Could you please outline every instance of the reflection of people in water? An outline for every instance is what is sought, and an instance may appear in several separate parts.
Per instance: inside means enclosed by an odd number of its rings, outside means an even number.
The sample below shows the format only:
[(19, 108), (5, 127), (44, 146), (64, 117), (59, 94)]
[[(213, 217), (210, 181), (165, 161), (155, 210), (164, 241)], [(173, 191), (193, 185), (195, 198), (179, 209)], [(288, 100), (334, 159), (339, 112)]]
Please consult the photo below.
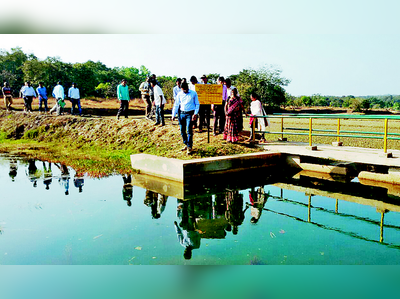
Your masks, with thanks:
[(174, 222), (175, 228), (177, 234), (178, 240), (183, 247), (185, 247), (184, 254), (183, 254), (185, 259), (190, 259), (192, 255), (192, 250), (200, 248), (200, 242), (201, 238), (200, 234), (203, 233), (197, 228), (194, 209), (193, 205), (193, 201), (184, 201), (178, 200), (178, 214), (181, 220), (178, 226), (176, 221)]
[(75, 174), (74, 179), (74, 185), (77, 189), (78, 188), (80, 194), (83, 190), (84, 182), (83, 176), (79, 174)]
[(131, 183), (132, 179), (130, 174), (126, 176), (122, 176), (124, 183), (122, 191), (123, 199), (123, 200), (127, 201), (127, 205), (131, 207), (132, 203), (131, 201), (133, 197), (133, 187)]
[(18, 167), (17, 160), (13, 158), (10, 158), (10, 165), (9, 176), (11, 179), (13, 183), (15, 180), (16, 175), (17, 177), (17, 171)]
[(225, 213), (226, 220), (227, 220), (232, 227), (232, 232), (235, 236), (237, 234), (239, 225), (243, 223), (245, 216), (245, 211), (246, 211), (248, 207), (246, 207), (243, 211), (243, 195), (238, 192), (240, 191), (234, 190), (230, 190), (226, 192), (226, 199), (227, 209)]
[(60, 169), (61, 173), (61, 177), (59, 179), (59, 184), (65, 188), (65, 195), (68, 195), (69, 193), (69, 181), (70, 177), (69, 175), (69, 171), (66, 165), (64, 164), (62, 164), (58, 165), (57, 163), (53, 163)]
[(46, 168), (46, 164), (43, 160), (43, 171), (44, 169), (43, 178), (43, 182), (46, 187), (44, 188), (47, 190), (49, 190), (49, 187), (52, 182), (52, 177), (51, 162), (48, 162), (48, 166)]
[(257, 223), (260, 218), (263, 209), (266, 203), (268, 198), (268, 194), (265, 194), (264, 187), (262, 186), (257, 189), (257, 192), (254, 187), (252, 187), (249, 193), (250, 206), (251, 214), (252, 217), (250, 221), (252, 223)]
[(157, 219), (161, 217), (161, 215), (165, 209), (167, 200), (169, 198), (165, 195), (164, 195), (154, 192), (150, 190), (146, 190), (146, 193), (144, 203), (147, 206), (151, 208), (151, 212), (152, 216), (153, 219)]
[(33, 187), (37, 187), (37, 180), (40, 176), (40, 174), (35, 164), (35, 160), (31, 159), (29, 159), (28, 162), (28, 171), (27, 175), (29, 179), (33, 184)]

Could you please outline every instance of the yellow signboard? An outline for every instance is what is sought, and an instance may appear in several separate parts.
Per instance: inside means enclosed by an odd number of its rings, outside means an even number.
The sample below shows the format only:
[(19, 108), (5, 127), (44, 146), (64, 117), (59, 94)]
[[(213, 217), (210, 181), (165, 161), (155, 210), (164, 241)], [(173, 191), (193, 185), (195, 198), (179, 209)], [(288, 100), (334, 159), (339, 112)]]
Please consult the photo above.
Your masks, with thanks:
[(222, 100), (223, 86), (220, 84), (195, 84), (195, 89), (198, 95), (199, 103), (202, 104), (206, 105), (215, 104), (222, 104)]

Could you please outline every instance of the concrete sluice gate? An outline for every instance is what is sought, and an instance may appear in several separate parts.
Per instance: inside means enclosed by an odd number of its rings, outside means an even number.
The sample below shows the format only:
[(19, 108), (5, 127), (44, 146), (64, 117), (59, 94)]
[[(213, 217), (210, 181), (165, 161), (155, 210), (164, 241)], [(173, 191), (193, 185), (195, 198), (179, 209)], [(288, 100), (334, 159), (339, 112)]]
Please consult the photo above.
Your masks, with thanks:
[(298, 191), (311, 196), (318, 195), (375, 207), (378, 212), (383, 213), (390, 211), (400, 211), (400, 175), (395, 167), (347, 162), (341, 162), (312, 157), (289, 155), (280, 153), (265, 152), (261, 153), (224, 157), (187, 160), (170, 159), (143, 154), (131, 155), (132, 167), (138, 171), (132, 178), (132, 184), (159, 193), (185, 200), (220, 193), (230, 189), (234, 190), (250, 188), (262, 185), (275, 185), (283, 189)]

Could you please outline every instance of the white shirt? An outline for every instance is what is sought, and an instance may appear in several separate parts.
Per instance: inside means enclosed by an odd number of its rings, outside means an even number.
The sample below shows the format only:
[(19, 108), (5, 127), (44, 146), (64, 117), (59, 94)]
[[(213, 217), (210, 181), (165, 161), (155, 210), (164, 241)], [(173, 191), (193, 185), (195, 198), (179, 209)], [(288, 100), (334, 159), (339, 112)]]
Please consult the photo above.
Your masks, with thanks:
[(173, 97), (175, 100), (177, 95), (182, 89), (181, 88), (176, 85), (173, 89)]
[(191, 83), (188, 84), (189, 89), (195, 91), (195, 85), (200, 83), (193, 84)]
[(64, 88), (60, 85), (56, 85), (53, 90), (52, 95), (53, 93), (53, 98), (54, 96), (57, 100), (59, 98), (64, 99), (65, 94), (64, 93)]
[(71, 87), (70, 89), (69, 87), (68, 96), (69, 98), (78, 99), (80, 99), (80, 95), (79, 90), (78, 88)]
[[(154, 97), (154, 102), (156, 106), (160, 106), (162, 104), (166, 104), (166, 102), (162, 89), (157, 85), (153, 87)], [(160, 97), (160, 95), (162, 98), (162, 103)]]
[(259, 100), (254, 100), (256, 101), (252, 101), (250, 106), (251, 114), (258, 116), (262, 116), (263, 114), (261, 103)]

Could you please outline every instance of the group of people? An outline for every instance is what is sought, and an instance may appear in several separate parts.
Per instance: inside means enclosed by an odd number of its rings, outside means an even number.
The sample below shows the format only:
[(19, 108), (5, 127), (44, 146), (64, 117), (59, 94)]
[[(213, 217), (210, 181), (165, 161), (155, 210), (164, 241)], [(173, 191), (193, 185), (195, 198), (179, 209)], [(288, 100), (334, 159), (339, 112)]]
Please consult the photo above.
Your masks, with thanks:
[[(63, 110), (66, 104), (64, 99), (68, 98), (71, 102), (72, 105), (71, 110), (71, 114), (82, 114), (82, 110), (80, 100), (80, 93), (75, 82), (68, 90), (68, 95), (66, 96), (61, 82), (57, 82), (57, 85), (53, 88), (52, 95), (56, 101), (55, 105), (49, 111), (48, 104), (48, 94), (43, 82), (39, 82), (38, 86), (35, 90), (30, 81), (26, 81), (20, 90), (19, 95), (24, 99), (24, 112), (29, 113), (33, 113), (32, 105), (33, 99), (39, 97), (39, 113), (51, 113), (55, 112), (59, 115), (63, 114)], [(5, 106), (7, 111), (11, 111), (13, 102), (12, 91), (8, 82), (5, 82), (2, 90)]]
[[(223, 134), (223, 139), (229, 142), (238, 143), (240, 133), (243, 129), (243, 114), (249, 116), (244, 109), (243, 102), (236, 87), (232, 86), (232, 82), (229, 78), (219, 77), (216, 83), (223, 85), (222, 99), (221, 104), (209, 105), (202, 105), (199, 101), (195, 86), (198, 84), (209, 84), (207, 76), (203, 75), (200, 83), (195, 76), (191, 76), (189, 84), (185, 78), (177, 78), (176, 85), (173, 89), (173, 96), (174, 102), (172, 112), (172, 121), (177, 118), (179, 122), (181, 134), (184, 145), (182, 150), (186, 150), (188, 155), (192, 152), (193, 146), (193, 129), (198, 128), (199, 133), (203, 132), (203, 127), (210, 128), (210, 113), (213, 113), (213, 135)], [(155, 126), (165, 126), (164, 109), (166, 102), (165, 96), (154, 74), (139, 85), (139, 89), (143, 102), (146, 103), (146, 118), (150, 120), (155, 113)], [(266, 115), (258, 96), (256, 93), (252, 93), (251, 98), (252, 102), (250, 108), (251, 112), (250, 125), (254, 122), (259, 131), (264, 131), (268, 123), (265, 117), (260, 120), (254, 116), (264, 116)], [(129, 95), (129, 91), (127, 82), (124, 78), (117, 88), (117, 96), (120, 103), (120, 107), (117, 114), (117, 120), (122, 114), (128, 119)], [(265, 142), (264, 133), (262, 133), (261, 142)], [(253, 139), (252, 133), (247, 141)]]
[[(193, 129), (198, 128), (199, 133), (203, 132), (203, 127), (210, 128), (210, 113), (213, 113), (213, 135), (223, 134), (223, 139), (232, 143), (238, 142), (240, 133), (243, 129), (243, 114), (249, 116), (244, 109), (242, 100), (236, 87), (232, 86), (230, 78), (218, 77), (217, 84), (222, 84), (222, 99), (221, 104), (207, 105), (200, 104), (195, 86), (199, 84), (209, 84), (207, 76), (203, 75), (200, 83), (194, 75), (188, 84), (185, 78), (178, 78), (173, 89), (174, 102), (172, 112), (172, 120), (178, 118), (185, 151), (190, 154), (193, 148)], [(35, 91), (31, 84), (28, 80), (20, 91), (20, 95), (24, 100), (24, 110), (27, 114), (32, 112), (32, 103), (34, 98), (39, 97), (39, 112), (44, 113), (48, 112), (52, 113), (56, 111), (57, 115), (63, 114), (66, 97), (63, 86), (58, 81), (52, 92), (56, 102), (52, 109), (48, 110), (48, 99), (46, 87), (41, 81)], [(146, 118), (151, 119), (155, 114), (155, 126), (165, 126), (164, 110), (166, 99), (162, 89), (154, 74), (139, 85), (139, 89), (143, 100), (146, 104)], [(251, 113), (250, 124), (254, 122), (259, 131), (264, 131), (268, 123), (266, 118), (255, 118), (254, 116), (266, 115), (258, 96), (252, 92), (251, 97), (252, 102), (250, 107)], [(127, 119), (130, 99), (127, 80), (123, 79), (117, 87), (117, 97), (120, 103), (117, 115), (117, 120), (123, 115)], [(67, 96), (72, 105), (71, 114), (82, 114), (79, 89), (76, 84), (72, 83)], [(6, 81), (2, 90), (6, 109), (10, 110), (13, 102), (12, 91), (9, 85)], [(263, 133), (260, 141), (265, 142)], [(248, 140), (254, 139), (252, 134)]]

